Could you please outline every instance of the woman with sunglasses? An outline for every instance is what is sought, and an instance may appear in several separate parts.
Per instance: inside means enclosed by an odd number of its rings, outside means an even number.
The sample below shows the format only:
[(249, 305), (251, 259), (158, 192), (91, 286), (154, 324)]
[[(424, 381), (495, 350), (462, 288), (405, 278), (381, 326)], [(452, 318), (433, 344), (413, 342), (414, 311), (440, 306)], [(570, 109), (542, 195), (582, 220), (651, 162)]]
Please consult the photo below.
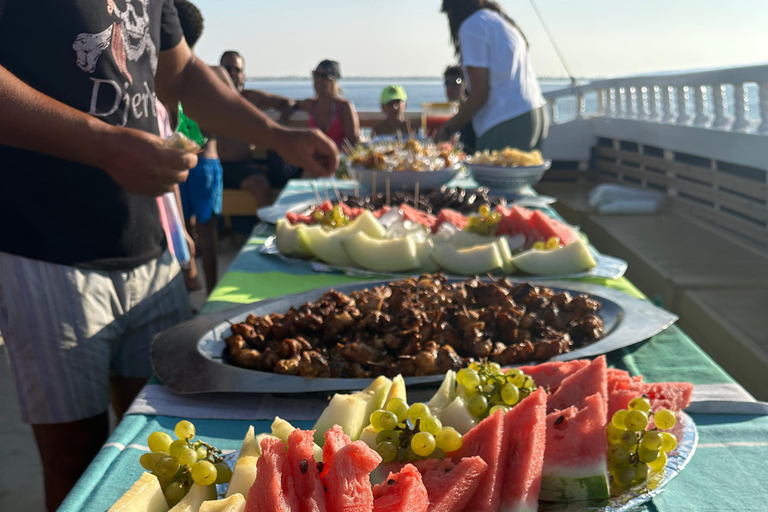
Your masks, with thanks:
[(309, 116), (309, 126), (318, 128), (334, 141), (340, 150), (345, 150), (348, 144), (354, 146), (358, 142), (360, 135), (359, 119), (353, 103), (341, 97), (341, 91), (337, 81), (341, 78), (339, 63), (335, 61), (323, 60), (312, 73), (316, 97), (298, 102), (297, 107), (307, 112)]
[(539, 149), (548, 133), (548, 121), (545, 114), (546, 101), (543, 96), (529, 56), (527, 39), (519, 27), (501, 8), (497, 2), (490, 0), (443, 0), (442, 11), (446, 13), (456, 54), (461, 59), (468, 94), (458, 113), (445, 124), (438, 135), (438, 139), (446, 140), (471, 121), (476, 135), (476, 150), (494, 150), (510, 146), (525, 150)]

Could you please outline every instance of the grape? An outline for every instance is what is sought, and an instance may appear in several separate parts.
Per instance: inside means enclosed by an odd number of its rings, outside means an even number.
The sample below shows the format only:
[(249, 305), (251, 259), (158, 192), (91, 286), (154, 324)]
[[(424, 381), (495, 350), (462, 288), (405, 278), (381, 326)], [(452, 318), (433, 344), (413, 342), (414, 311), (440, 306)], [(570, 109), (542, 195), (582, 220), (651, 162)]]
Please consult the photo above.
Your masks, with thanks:
[(616, 484), (622, 487), (628, 486), (636, 476), (636, 471), (633, 467), (626, 465), (622, 465), (620, 466), (616, 466), (611, 468), (611, 474)]
[(658, 450), (662, 447), (663, 441), (660, 432), (649, 431), (644, 434), (641, 441), (640, 446), (649, 450)]
[(532, 244), (531, 248), (534, 250), (538, 250), (542, 251), (546, 249), (546, 244), (542, 241), (537, 241)]
[(184, 498), (187, 493), (187, 489), (180, 481), (169, 483), (165, 489), (164, 494), (169, 506), (173, 507), (175, 505)]
[(176, 474), (179, 469), (180, 465), (178, 461), (174, 458), (167, 454), (155, 462), (155, 471), (158, 476), (167, 478), (172, 476)]
[(150, 468), (153, 473), (156, 469), (156, 464), (159, 460), (167, 455), (165, 452), (157, 452), (159, 453), (154, 453), (150, 454), (149, 461)]
[(184, 449), (188, 448), (189, 446), (185, 440), (178, 439), (172, 442), (169, 448), (169, 452), (172, 457), (178, 458), (181, 453)]
[(419, 459), (419, 457), (415, 452), (411, 446), (407, 446), (409, 447), (406, 447), (404, 452), (405, 460), (411, 462), (415, 461)]
[(435, 449), (430, 457), (434, 459), (444, 460), (446, 457), (445, 451), (439, 448), (435, 448)]
[(476, 361), (472, 361), (468, 366), (468, 368), (477, 372), (477, 371), (481, 369), (481, 365)]
[(179, 463), (183, 465), (188, 465), (190, 466), (196, 463), (197, 459), (197, 454), (196, 450), (190, 447), (182, 448), (178, 456), (176, 457)]
[(625, 447), (617, 444), (613, 444), (609, 449), (608, 454), (610, 462), (617, 465), (621, 465), (626, 464), (629, 462), (631, 454), (629, 450)]
[(480, 384), (480, 380), (479, 376), (475, 370), (471, 369), (463, 369), (458, 372), (457, 377), (457, 382), (461, 385), (468, 390), (473, 390), (477, 388)]
[(396, 459), (398, 462), (403, 463), (407, 461), (407, 453), (406, 448), (402, 447), (399, 447), (397, 451), (397, 455)]
[(648, 473), (648, 468), (647, 464), (639, 463), (635, 469), (635, 476), (634, 480), (639, 482), (646, 481)]
[(625, 424), (628, 430), (633, 431), (644, 431), (648, 423), (648, 417), (646, 413), (642, 411), (638, 410), (631, 410), (627, 415), (625, 419)]
[(626, 417), (629, 411), (625, 409), (621, 409), (616, 411), (613, 416), (611, 420), (611, 424), (618, 429), (623, 430), (627, 430), (625, 422)]
[(489, 216), (490, 212), (490, 207), (486, 204), (481, 204), (478, 209), (478, 214), (479, 212), (480, 217), (484, 218)]
[(415, 403), (411, 405), (408, 411), (408, 418), (413, 426), (415, 425), (417, 420), (427, 417), (431, 415), (427, 405), (423, 403)]
[(150, 434), (148, 438), (148, 445), (151, 451), (155, 453), (162, 452), (169, 452), (169, 447), (173, 441), (170, 435), (164, 432), (157, 431)]
[(436, 447), (446, 452), (452, 452), (458, 450), (463, 445), (462, 436), (455, 429), (448, 427), (436, 435)]
[(637, 445), (638, 441), (638, 437), (636, 433), (632, 431), (625, 430), (621, 433), (620, 438), (619, 444), (627, 448), (631, 448)]
[(425, 432), (419, 432), (413, 436), (411, 443), (411, 447), (416, 455), (423, 457), (428, 457), (433, 453), (436, 447), (436, 441), (432, 434)]
[(648, 399), (639, 397), (631, 400), (629, 403), (628, 409), (631, 411), (634, 410), (639, 410), (647, 413), (650, 411), (651, 407), (650, 401)]
[(376, 449), (377, 453), (381, 456), (383, 462), (392, 462), (396, 458), (398, 454), (398, 450), (393, 443), (387, 441), (382, 443), (378, 444)]
[(228, 483), (231, 479), (232, 475), (232, 471), (226, 463), (222, 462), (214, 463), (214, 466), (217, 472), (217, 476), (215, 482), (217, 484), (223, 484)]
[(391, 442), (395, 447), (399, 447), (400, 443), (400, 436), (396, 431), (392, 430), (383, 430), (377, 434), (376, 439), (376, 444), (378, 445), (385, 442)]
[(143, 468), (149, 471), (152, 471), (152, 466), (150, 465), (151, 455), (150, 453), (145, 453), (141, 455), (140, 459), (140, 463)]
[(673, 412), (666, 409), (659, 409), (654, 415), (654, 420), (656, 425), (659, 429), (666, 430), (672, 428), (676, 424), (676, 420), (675, 416)]
[(560, 247), (560, 241), (558, 237), (553, 236), (549, 238), (548, 238), (545, 244), (546, 249), (551, 250), (556, 249)]
[(442, 424), (440, 420), (433, 416), (429, 416), (431, 417), (424, 418), (420, 424), (420, 430), (423, 432), (427, 432), (434, 436), (438, 435), (442, 430)]
[(607, 439), (610, 444), (615, 444), (620, 443), (621, 439), (621, 434), (626, 431), (616, 428), (612, 423), (609, 423), (607, 427)]
[(525, 382), (525, 375), (520, 372), (520, 371), (516, 369), (512, 369), (507, 375), (507, 380), (515, 386), (519, 388), (522, 387)]
[(379, 421), (381, 428), (384, 430), (390, 430), (394, 429), (397, 425), (398, 421), (397, 415), (392, 412), (386, 411), (381, 414)]
[(181, 439), (189, 440), (193, 438), (196, 432), (194, 424), (186, 420), (181, 420), (183, 421), (178, 422), (175, 428), (175, 432), (177, 437)]
[(648, 463), (648, 466), (652, 469), (656, 471), (660, 471), (666, 466), (667, 460), (667, 455), (662, 452), (660, 452), (657, 458), (653, 461)]
[(495, 226), (500, 223), (500, 222), (502, 218), (501, 214), (497, 212), (493, 212), (485, 219), (486, 221), (486, 225), (491, 226)]
[(487, 365), (494, 375), (502, 375), (501, 366), (499, 363), (495, 362), (488, 362)]
[(489, 409), (489, 415), (491, 415), (500, 410), (504, 414), (510, 410), (510, 408), (504, 405), (495, 405)]
[(196, 450), (198, 460), (205, 459), (206, 459), (208, 455), (208, 450), (206, 446), (200, 445)]
[(388, 411), (382, 410), (376, 410), (371, 413), (370, 420), (370, 424), (377, 432), (385, 429), (381, 426), (380, 419), (382, 414)]
[(657, 450), (650, 450), (641, 446), (637, 451), (639, 460), (646, 463), (655, 461), (658, 457), (659, 453)]
[(314, 218), (316, 222), (321, 223), (324, 219), (324, 215), (322, 211), (318, 210), (316, 210), (313, 215)]
[(485, 396), (481, 395), (476, 395), (470, 399), (467, 406), (468, 411), (475, 416), (480, 417), (487, 411), (488, 407), (488, 402)]
[(211, 462), (207, 461), (196, 461), (191, 467), (191, 475), (194, 482), (199, 485), (211, 485), (217, 480), (217, 470)]
[(519, 400), (520, 396), (519, 389), (511, 383), (505, 383), (501, 388), (501, 397), (505, 404), (512, 406), (516, 404)]
[(483, 393), (490, 395), (491, 394), (494, 392), (494, 386), (491, 384), (486, 384), (482, 386), (482, 389)]
[(662, 441), (661, 452), (668, 452), (676, 448), (677, 444), (677, 441), (674, 435), (666, 432), (661, 432)]
[(395, 413), (399, 422), (402, 422), (406, 420), (408, 416), (408, 412), (409, 408), (407, 403), (403, 399), (399, 398), (392, 398), (388, 403), (386, 409), (388, 411)]

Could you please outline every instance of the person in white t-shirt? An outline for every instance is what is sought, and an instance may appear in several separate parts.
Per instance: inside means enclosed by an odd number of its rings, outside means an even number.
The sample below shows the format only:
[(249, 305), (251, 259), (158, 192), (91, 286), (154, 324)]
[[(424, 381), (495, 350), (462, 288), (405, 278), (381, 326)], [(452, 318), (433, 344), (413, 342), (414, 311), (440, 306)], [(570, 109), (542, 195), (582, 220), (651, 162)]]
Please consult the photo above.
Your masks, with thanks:
[(548, 132), (548, 121), (544, 108), (546, 103), (533, 68), (528, 50), (528, 41), (519, 27), (501, 8), (497, 2), (489, 0), (443, 0), (442, 7), (448, 18), (453, 43), (463, 67), (469, 93), (457, 114), (445, 124), (438, 135), (438, 140), (446, 140), (471, 121), (477, 137), (476, 150), (499, 149), (509, 146), (525, 150), (539, 149)]

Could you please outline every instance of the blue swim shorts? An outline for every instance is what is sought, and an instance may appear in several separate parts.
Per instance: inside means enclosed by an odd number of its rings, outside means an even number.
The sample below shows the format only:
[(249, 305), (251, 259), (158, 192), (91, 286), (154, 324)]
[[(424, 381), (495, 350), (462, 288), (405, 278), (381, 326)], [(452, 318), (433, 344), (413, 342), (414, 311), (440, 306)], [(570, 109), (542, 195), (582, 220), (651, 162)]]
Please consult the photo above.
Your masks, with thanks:
[(187, 180), (180, 185), (180, 190), (185, 220), (195, 216), (198, 223), (203, 224), (209, 221), (213, 214), (220, 215), (222, 208), (223, 173), (220, 159), (199, 158), (197, 166), (190, 170)]

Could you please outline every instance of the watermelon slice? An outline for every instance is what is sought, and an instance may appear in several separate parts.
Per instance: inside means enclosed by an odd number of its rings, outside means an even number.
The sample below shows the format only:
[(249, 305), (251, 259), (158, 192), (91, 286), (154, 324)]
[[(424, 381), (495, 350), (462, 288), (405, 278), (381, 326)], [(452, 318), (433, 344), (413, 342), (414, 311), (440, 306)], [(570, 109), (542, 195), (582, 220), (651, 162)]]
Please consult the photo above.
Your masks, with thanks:
[(539, 232), (545, 240), (551, 237), (556, 237), (560, 239), (560, 243), (565, 246), (579, 240), (578, 235), (574, 229), (557, 220), (550, 217), (538, 210), (533, 212), (533, 214), (530, 219), (531, 225), (533, 229)]
[(447, 222), (452, 224), (462, 230), (466, 227), (468, 220), (464, 215), (452, 209), (446, 208), (442, 208), (439, 213), (435, 224), (432, 229), (435, 233), (440, 224)]
[(299, 508), (296, 512), (325, 512), (326, 508), (324, 487), (319, 475), (314, 457), (314, 431), (295, 429), (288, 437), (288, 447), (287, 452), (290, 486), (299, 500)]
[(538, 508), (538, 499), (540, 490), (546, 439), (546, 409), (547, 395), (543, 389), (539, 389), (510, 410), (505, 416), (504, 437), (503, 445), (507, 453), (506, 467), (503, 474), (500, 511), (505, 512), (535, 512)]
[(507, 215), (502, 217), (497, 234), (513, 235), (519, 233), (524, 234), (529, 243), (541, 239), (541, 235), (535, 231), (531, 223), (531, 218), (534, 211), (518, 206), (513, 206)]
[(455, 462), (459, 462), (463, 457), (479, 456), (487, 463), (488, 469), (478, 487), (476, 494), (467, 510), (475, 512), (495, 512), (499, 509), (504, 473), (506, 466), (507, 452), (503, 448), (505, 416), (500, 410), (483, 420), (469, 431), (462, 439), (463, 443), (460, 449), (449, 454)]
[(606, 405), (599, 393), (586, 397), (586, 406), (582, 409), (571, 407), (548, 414), (546, 418), (546, 444), (539, 499), (543, 501), (561, 502), (565, 501), (604, 500), (609, 497), (609, 487), (607, 471), (606, 429), (605, 431)]
[(429, 496), (429, 505), (428, 512), (460, 512), (465, 509), (481, 484), (481, 479), (488, 469), (488, 465), (482, 458), (475, 456), (462, 458), (456, 463), (450, 459), (429, 459), (416, 461), (415, 464), (422, 476), (422, 480)]
[(410, 464), (406, 464), (398, 473), (390, 473), (385, 481), (381, 484), (375, 485), (372, 490), (373, 496), (373, 512), (427, 512), (430, 504), (427, 490), (422, 480), (422, 476), (417, 468)]
[[(355, 441), (336, 450), (329, 462), (324, 460), (324, 469), (325, 475), (321, 477), (326, 489), (326, 505), (328, 512), (371, 512), (374, 500), (370, 482), (369, 475), (382, 461), (379, 455), (362, 441)], [(326, 441), (323, 452), (330, 443)]]
[(299, 214), (292, 212), (286, 212), (286, 220), (292, 225), (300, 223), (310, 225), (316, 222), (313, 217), (309, 215), (303, 214)]
[(328, 472), (335, 456), (338, 451), (345, 446), (351, 443), (351, 438), (345, 434), (341, 426), (335, 425), (324, 433), (325, 442), (323, 448), (323, 469), (321, 473), (321, 478), (325, 476)]
[(433, 215), (420, 210), (417, 210), (413, 207), (404, 203), (399, 207), (404, 219), (416, 222), (428, 228), (432, 228), (437, 222), (437, 218)]
[(299, 500), (292, 487), (288, 483), (290, 471), (288, 465), (288, 460), (284, 444), (280, 439), (273, 437), (267, 437), (261, 441), (261, 455), (257, 461), (257, 471), (256, 478), (248, 493), (246, 505), (246, 512), (291, 512), (300, 510)]
[(693, 387), (691, 383), (677, 382), (663, 382), (661, 383), (648, 383), (643, 385), (643, 394), (647, 396), (651, 402), (651, 407), (654, 412), (660, 409), (668, 409), (674, 412), (679, 412), (686, 408), (690, 403)]
[(373, 211), (373, 213), (374, 217), (379, 218), (386, 214), (390, 209), (391, 211), (391, 207), (387, 206), (383, 206), (383, 207), (377, 210)]
[(518, 368), (521, 371), (532, 378), (537, 387), (541, 387), (548, 388), (550, 393), (554, 393), (558, 388), (563, 379), (590, 364), (590, 360), (573, 360), (565, 362), (550, 362), (541, 364), (534, 366), (522, 366)]
[(631, 377), (629, 373), (623, 370), (609, 368), (607, 374), (608, 404), (608, 417), (611, 418), (615, 412), (621, 409), (627, 409), (629, 403), (632, 399), (643, 395), (644, 384), (642, 382), (642, 376)]
[(607, 368), (605, 355), (601, 355), (593, 360), (591, 364), (566, 377), (558, 388), (549, 398), (547, 402), (547, 412), (550, 413), (556, 410), (562, 410), (574, 405), (579, 410), (586, 405), (585, 400), (587, 396), (598, 393), (604, 403), (608, 404), (607, 379)]

